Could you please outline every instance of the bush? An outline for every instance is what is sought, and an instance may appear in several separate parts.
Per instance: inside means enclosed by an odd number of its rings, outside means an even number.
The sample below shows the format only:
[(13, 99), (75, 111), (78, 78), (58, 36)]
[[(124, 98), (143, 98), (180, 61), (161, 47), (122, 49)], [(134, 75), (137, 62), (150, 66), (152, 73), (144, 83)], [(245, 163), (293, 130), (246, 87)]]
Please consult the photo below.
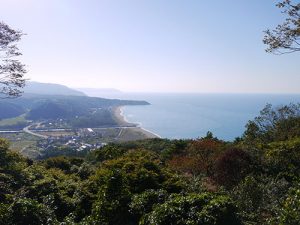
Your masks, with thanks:
[(246, 152), (242, 150), (234, 149), (233, 149), (225, 151), (216, 161), (215, 175), (214, 175), (216, 180), (219, 184), (223, 185), (228, 188), (231, 188), (237, 184), (251, 171), (251, 167), (252, 161), (250, 155)]
[(134, 195), (130, 204), (130, 211), (134, 216), (136, 220), (136, 223), (142, 219), (143, 220), (145, 219), (142, 217), (148, 213), (150, 213), (155, 205), (164, 203), (169, 195), (168, 194), (165, 190), (157, 190), (149, 189), (151, 190), (147, 190), (143, 193)]
[(291, 190), (288, 196), (283, 203), (282, 208), (279, 213), (279, 219), (278, 224), (281, 225), (298, 225), (300, 220), (300, 189), (295, 189)]
[(15, 225), (37, 225), (44, 224), (46, 225), (55, 224), (55, 217), (52, 213), (47, 207), (42, 204), (41, 204), (34, 200), (25, 198), (23, 199), (19, 199), (12, 204), (9, 209), (7, 217), (8, 217), (8, 224)]
[(300, 139), (297, 138), (292, 140), (280, 142), (271, 143), (267, 148), (265, 154), (266, 167), (268, 170), (268, 172), (274, 175), (284, 177), (289, 180), (294, 180), (300, 177), (300, 166), (299, 168), (300, 160)]
[(235, 207), (233, 203), (228, 196), (220, 195), (216, 195), (208, 193), (204, 193), (200, 194), (190, 194), (185, 196), (176, 194), (171, 196), (165, 203), (156, 205), (151, 213), (145, 216), (145, 220), (140, 222), (140, 224), (145, 225), (150, 225), (154, 224), (159, 225), (185, 225), (189, 224), (210, 225), (240, 225), (241, 223), (237, 216)]
[(71, 163), (70, 163), (69, 159), (63, 156), (58, 156), (60, 157), (55, 157), (46, 159), (44, 162), (45, 167), (48, 169), (52, 168), (56, 168), (60, 169), (64, 171), (69, 171), (71, 167)]
[(94, 191), (98, 193), (98, 198), (93, 207), (93, 211), (92, 215), (94, 220), (101, 224), (108, 224), (121, 225), (130, 224), (135, 218), (129, 213), (129, 205), (134, 194), (138, 194), (150, 189), (164, 189), (168, 191), (180, 191), (181, 187), (177, 177), (172, 175), (166, 170), (161, 167), (161, 163), (155, 154), (142, 150), (137, 151), (130, 151), (123, 156), (113, 160), (107, 160), (90, 180), (93, 185)]
[(274, 207), (274, 216), (270, 218), (267, 220), (268, 224), (273, 225), (298, 225), (300, 220), (300, 213), (299, 215), (300, 207), (300, 191), (299, 186), (290, 189), (286, 192), (289, 192), (286, 194), (284, 199), (279, 202), (281, 203), (275, 206), (277, 207)]
[(260, 211), (263, 205), (264, 195), (264, 188), (263, 184), (260, 183), (259, 180), (252, 176), (247, 176), (238, 186), (234, 188), (231, 194), (231, 195), (234, 199), (235, 200), (238, 207), (242, 213), (243, 219), (247, 221), (251, 221), (255, 224), (261, 224), (260, 217)]

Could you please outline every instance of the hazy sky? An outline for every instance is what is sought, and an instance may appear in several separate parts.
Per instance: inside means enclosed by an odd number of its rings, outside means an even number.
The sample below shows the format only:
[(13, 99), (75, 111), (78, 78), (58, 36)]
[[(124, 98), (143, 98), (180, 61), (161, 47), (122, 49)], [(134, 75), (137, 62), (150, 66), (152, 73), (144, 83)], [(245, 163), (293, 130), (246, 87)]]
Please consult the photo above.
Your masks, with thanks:
[(22, 60), (27, 66), (28, 72), (27, 77), (35, 81), (58, 83), (74, 87), (115, 88), (125, 91), (164, 92), (251, 92), (300, 93), (300, 73), (299, 69), (300, 53), (277, 56), (264, 52), (265, 47), (262, 42), (263, 30), (273, 27), (284, 19), (275, 5), (277, 1), (267, 0), (220, 0), (216, 1), (192, 0), (74, 0), (0, 0), (0, 19), (14, 28), (20, 29), (27, 33), (20, 44), (23, 55)]

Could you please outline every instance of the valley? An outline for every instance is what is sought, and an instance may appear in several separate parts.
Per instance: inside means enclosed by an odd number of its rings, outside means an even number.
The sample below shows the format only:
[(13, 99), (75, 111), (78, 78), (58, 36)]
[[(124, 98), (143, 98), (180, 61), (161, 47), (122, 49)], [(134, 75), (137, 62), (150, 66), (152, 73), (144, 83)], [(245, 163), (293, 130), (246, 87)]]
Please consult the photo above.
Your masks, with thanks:
[(59, 155), (79, 155), (102, 147), (108, 143), (117, 142), (123, 142), (155, 137), (155, 136), (134, 124), (124, 124), (124, 121), (118, 121), (124, 125), (110, 125), (99, 127), (92, 127), (94, 128), (84, 127), (80, 128), (70, 127), (66, 121), (60, 119), (59, 121), (47, 120), (42, 120), (38, 122), (26, 122), (30, 124), (22, 129), (8, 130), (0, 130), (0, 136), (7, 139), (11, 142), (13, 149), (19, 152), (23, 155), (33, 159)]
[[(127, 105), (148, 105), (149, 103), (145, 101), (140, 101), (109, 99), (94, 97), (89, 97), (76, 92), (61, 85), (32, 83), (28, 88), (32, 93), (25, 93), (22, 97), (15, 99), (4, 99), (0, 100), (1, 111), (0, 112), (0, 137), (8, 139), (11, 143), (13, 149), (19, 152), (23, 155), (33, 159), (40, 159), (46, 157), (61, 155), (70, 155), (77, 156), (104, 146), (108, 143), (130, 141), (156, 137), (156, 136), (142, 129), (136, 124), (126, 122), (120, 114), (120, 107)], [(48, 88), (48, 90), (38, 94), (39, 90)], [(55, 95), (55, 89), (59, 90), (60, 95)]]

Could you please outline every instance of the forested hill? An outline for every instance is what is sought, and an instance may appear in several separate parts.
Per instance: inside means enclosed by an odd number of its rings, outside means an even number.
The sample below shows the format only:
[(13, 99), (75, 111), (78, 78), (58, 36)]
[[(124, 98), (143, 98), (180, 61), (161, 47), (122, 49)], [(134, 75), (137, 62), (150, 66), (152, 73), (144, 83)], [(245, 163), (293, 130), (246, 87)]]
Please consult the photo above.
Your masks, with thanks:
[(24, 89), (24, 93), (21, 98), (7, 99), (0, 99), (0, 120), (2, 119), (13, 118), (25, 114), (25, 118), (32, 120), (41, 119), (46, 119), (69, 118), (80, 116), (95, 114), (95, 110), (104, 110), (106, 114), (110, 114), (108, 109), (115, 106), (132, 105), (146, 105), (150, 103), (144, 101), (109, 99), (98, 97), (88, 97), (83, 92), (75, 90), (63, 85), (57, 84), (33, 82), (28, 82)]
[(29, 119), (48, 118), (54, 118), (58, 117), (67, 118), (73, 116), (78, 116), (83, 115), (89, 112), (93, 109), (106, 108), (115, 106), (130, 105), (148, 105), (149, 103), (145, 101), (120, 100), (116, 99), (109, 99), (93, 97), (81, 96), (74, 96), (52, 95), (44, 95), (28, 94), (24, 94), (21, 98), (13, 99), (4, 99), (0, 101), (1, 106), (1, 110), (0, 119), (8, 118), (17, 116), (23, 114), (25, 111)]
[(15, 117), (24, 113), (25, 112), (24, 108), (18, 105), (8, 102), (0, 102), (0, 118), (4, 119), (7, 118)]

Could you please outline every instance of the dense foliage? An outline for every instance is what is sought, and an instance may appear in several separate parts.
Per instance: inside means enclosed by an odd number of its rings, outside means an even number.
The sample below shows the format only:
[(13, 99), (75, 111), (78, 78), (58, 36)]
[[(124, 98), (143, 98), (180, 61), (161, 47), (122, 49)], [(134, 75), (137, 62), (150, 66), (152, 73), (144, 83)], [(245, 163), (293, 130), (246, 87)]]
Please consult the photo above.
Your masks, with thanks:
[(193, 140), (181, 140), (153, 139), (123, 143), (110, 144), (97, 150), (74, 157), (60, 156), (38, 161), (29, 160), (11, 150), (7, 141), (0, 139), (0, 224), (10, 225), (17, 224), (59, 224), (152, 225), (192, 224), (207, 225), (273, 224), (290, 225), (300, 224), (300, 146), (299, 105), (290, 105), (277, 108), (267, 105), (258, 117), (248, 123), (244, 135), (233, 142), (226, 142), (218, 139), (209, 132), (206, 137)]
[(17, 42), (21, 40), (21, 37), (25, 34), (19, 30), (15, 30), (6, 24), (0, 21), (0, 98), (15, 97), (19, 97), (22, 93), (22, 89), (25, 85), (25, 80), (24, 76), (26, 72), (25, 66), (16, 58), (22, 54), (17, 46)]

